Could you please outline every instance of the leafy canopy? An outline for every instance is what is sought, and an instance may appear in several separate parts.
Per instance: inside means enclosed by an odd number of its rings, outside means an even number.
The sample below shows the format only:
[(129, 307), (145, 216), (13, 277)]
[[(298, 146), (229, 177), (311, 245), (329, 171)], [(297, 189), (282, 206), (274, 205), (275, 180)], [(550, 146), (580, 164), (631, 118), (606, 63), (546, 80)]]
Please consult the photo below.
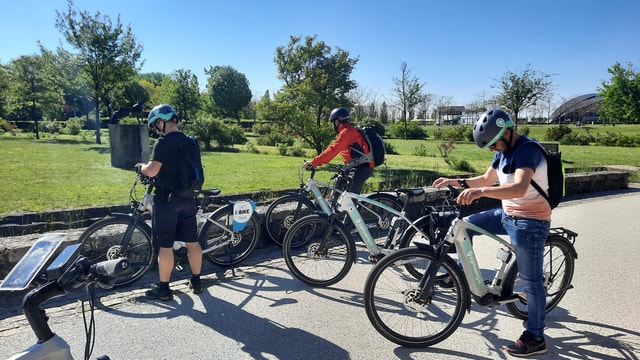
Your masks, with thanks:
[(602, 86), (599, 90), (599, 95), (603, 97), (601, 106), (598, 112), (601, 117), (614, 121), (619, 121), (627, 123), (636, 123), (640, 121), (640, 74), (634, 70), (631, 63), (628, 63), (626, 68), (617, 62), (607, 71), (611, 74), (611, 79), (602, 82)]
[(351, 78), (351, 74), (359, 58), (350, 58), (348, 52), (337, 47), (335, 52), (322, 41), (317, 41), (317, 35), (304, 37), (291, 36), (288, 46), (280, 46), (276, 49), (275, 62), (277, 66), (278, 76), (284, 83), (282, 89), (276, 93), (273, 100), (266, 104), (262, 101), (257, 107), (258, 112), (266, 118), (275, 119), (314, 148), (320, 154), (333, 136), (333, 130), (327, 123), (322, 121), (333, 108), (341, 106), (350, 107), (350, 102), (347, 97), (348, 93), (358, 85)]

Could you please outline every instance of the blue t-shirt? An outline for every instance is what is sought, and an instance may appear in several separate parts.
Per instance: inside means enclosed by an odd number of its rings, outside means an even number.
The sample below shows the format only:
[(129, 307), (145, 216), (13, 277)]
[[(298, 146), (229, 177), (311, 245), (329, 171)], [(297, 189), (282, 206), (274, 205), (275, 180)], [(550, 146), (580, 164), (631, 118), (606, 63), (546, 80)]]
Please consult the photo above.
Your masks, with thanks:
[[(547, 168), (547, 162), (538, 146), (529, 138), (521, 134), (513, 147), (508, 151), (504, 153), (496, 152), (491, 166), (496, 170), (500, 184), (507, 184), (514, 183), (514, 176), (517, 168), (530, 168), (534, 170), (533, 180), (543, 189), (548, 189)], [(545, 198), (530, 184), (527, 190), (523, 197), (511, 199), (506, 199), (502, 200), (503, 207), (507, 215), (545, 220), (550, 220), (551, 216), (551, 209)]]

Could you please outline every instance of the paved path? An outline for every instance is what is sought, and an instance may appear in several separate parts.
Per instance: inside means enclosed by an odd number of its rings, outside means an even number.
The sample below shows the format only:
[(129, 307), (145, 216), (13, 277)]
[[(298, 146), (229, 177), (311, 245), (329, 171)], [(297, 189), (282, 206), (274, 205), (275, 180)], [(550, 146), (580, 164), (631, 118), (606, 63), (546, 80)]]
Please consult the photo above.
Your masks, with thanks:
[[(368, 321), (362, 305), (362, 286), (371, 265), (361, 260), (344, 280), (331, 288), (310, 288), (292, 277), (282, 259), (279, 248), (271, 247), (256, 252), (236, 270), (236, 275), (210, 265), (205, 267), (205, 291), (198, 297), (189, 292), (183, 279), (171, 284), (177, 296), (175, 301), (168, 303), (148, 301), (144, 297), (145, 286), (155, 281), (155, 274), (149, 274), (129, 287), (99, 292), (101, 296), (95, 316), (97, 333), (94, 355), (107, 354), (113, 359), (449, 359), (467, 358), (480, 359), (499, 359), (508, 357), (501, 349), (518, 337), (522, 330), (522, 323), (509, 315), (503, 307), (483, 308), (474, 303), (457, 332), (436, 346), (423, 349), (402, 348), (386, 340), (375, 331)], [(573, 289), (548, 316), (548, 353), (540, 359), (637, 359), (640, 355), (640, 312), (636, 303), (640, 295), (640, 272), (636, 269), (640, 227), (637, 216), (640, 211), (640, 192), (636, 188), (621, 192), (603, 193), (566, 202), (554, 211), (553, 226), (565, 226), (579, 233), (576, 245), (579, 256)], [(20, 311), (20, 297), (0, 294), (0, 358), (4, 358), (32, 344), (36, 340)], [(84, 339), (80, 302), (66, 298), (54, 300), (48, 305), (51, 327), (69, 343), (76, 358), (82, 358)], [(475, 244), (480, 264), (491, 270), (495, 262), (495, 250), (488, 240), (479, 238)], [(188, 270), (174, 277), (187, 279)]]

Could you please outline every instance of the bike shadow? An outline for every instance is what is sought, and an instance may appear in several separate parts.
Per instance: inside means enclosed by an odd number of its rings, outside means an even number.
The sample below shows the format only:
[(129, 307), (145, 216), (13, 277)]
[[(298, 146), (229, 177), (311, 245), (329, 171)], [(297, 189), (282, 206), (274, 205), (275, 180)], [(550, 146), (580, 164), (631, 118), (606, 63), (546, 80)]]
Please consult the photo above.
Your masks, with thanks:
[[(141, 292), (120, 303), (124, 306), (114, 306), (112, 301), (97, 303), (97, 307), (112, 314), (132, 319), (134, 323), (141, 319), (176, 319), (187, 316), (192, 321), (208, 328), (237, 344), (241, 344), (240, 348), (247, 358), (258, 359), (276, 358), (281, 359), (296, 358), (303, 359), (349, 358), (349, 353), (339, 346), (321, 337), (301, 329), (282, 325), (264, 316), (257, 315), (245, 309), (251, 300), (262, 299), (271, 302), (270, 308), (296, 303), (295, 299), (282, 296), (282, 290), (293, 285), (293, 279), (275, 283), (270, 281), (278, 278), (245, 271), (241, 268), (236, 268), (234, 276), (229, 269), (220, 269), (203, 277), (202, 282), (204, 292), (199, 295), (193, 295), (187, 285), (186, 280), (174, 281), (171, 286), (174, 294), (174, 301), (167, 302), (148, 300)], [(238, 286), (238, 280), (250, 278), (254, 281), (245, 286)], [(226, 300), (215, 294), (221, 294), (234, 299), (240, 298), (239, 302)], [(268, 292), (279, 291), (280, 295), (276, 297), (269, 297)], [(279, 270), (275, 267), (263, 266), (261, 271), (272, 270)], [(210, 350), (213, 355), (215, 346)], [(234, 349), (228, 349), (230, 355)], [(158, 322), (159, 328), (164, 326)]]

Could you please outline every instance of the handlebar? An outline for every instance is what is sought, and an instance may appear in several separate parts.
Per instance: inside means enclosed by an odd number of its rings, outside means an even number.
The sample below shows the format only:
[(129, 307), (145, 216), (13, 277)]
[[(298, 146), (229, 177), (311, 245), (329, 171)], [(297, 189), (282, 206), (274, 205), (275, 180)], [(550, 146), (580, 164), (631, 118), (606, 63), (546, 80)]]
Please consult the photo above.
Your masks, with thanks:
[(25, 316), (37, 337), (39, 342), (45, 341), (54, 336), (47, 322), (47, 317), (40, 306), (44, 302), (50, 299), (74, 292), (83, 287), (94, 283), (103, 288), (109, 288), (113, 286), (113, 280), (119, 275), (128, 270), (130, 266), (130, 262), (128, 258), (120, 258), (101, 262), (91, 265), (90, 260), (85, 257), (79, 257), (73, 263), (57, 280), (53, 280), (46, 283), (33, 290), (26, 295), (23, 301), (23, 309)]

